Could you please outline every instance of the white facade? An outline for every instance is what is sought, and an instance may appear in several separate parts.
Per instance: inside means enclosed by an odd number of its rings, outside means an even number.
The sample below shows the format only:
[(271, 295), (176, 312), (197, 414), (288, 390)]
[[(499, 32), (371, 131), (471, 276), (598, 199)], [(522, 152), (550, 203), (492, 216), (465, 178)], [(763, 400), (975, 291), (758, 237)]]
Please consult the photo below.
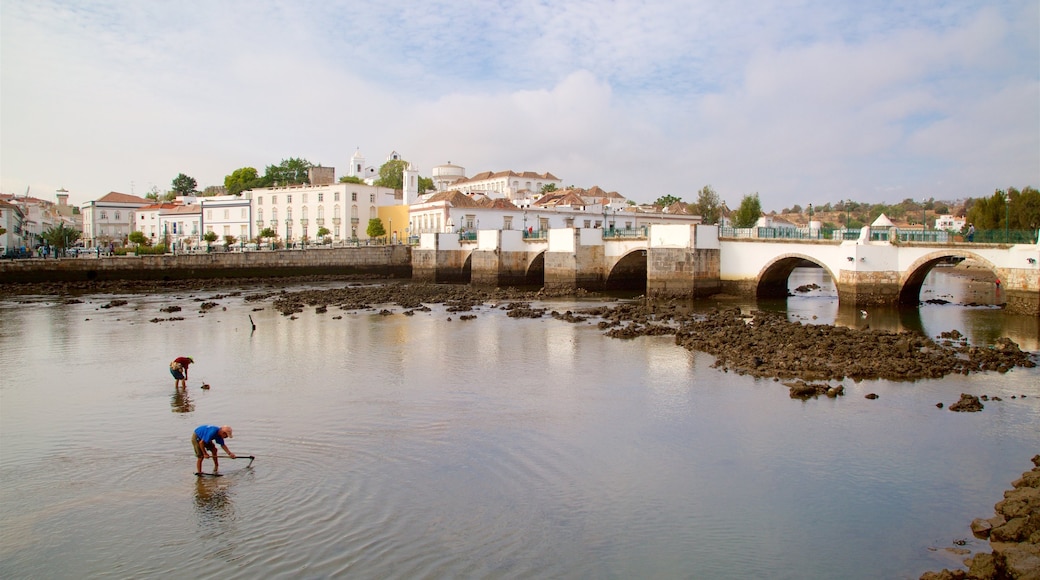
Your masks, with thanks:
[(403, 204), (403, 200), (398, 198), (395, 190), (366, 184), (336, 183), (325, 185), (299, 185), (258, 189), (252, 190), (254, 236), (258, 236), (263, 229), (269, 228), (282, 240), (291, 243), (318, 240), (318, 230), (323, 227), (329, 230), (328, 236), (334, 241), (351, 240), (368, 241), (367, 231), (369, 220), (378, 217), (378, 207)]
[(942, 230), (960, 232), (966, 225), (966, 218), (958, 218), (948, 214), (937, 216), (935, 223), (935, 229)]
[(202, 213), (202, 233), (215, 232), (218, 237), (217, 246), (222, 244), (230, 237), (235, 239), (232, 243), (240, 242), (244, 243), (250, 241), (254, 238), (251, 202), (252, 192), (247, 191), (241, 196), (230, 195), (206, 197), (200, 198)]
[(5, 231), (0, 237), (0, 253), (14, 248), (29, 247), (22, 235), (22, 227), (23, 215), (20, 209), (15, 205), (0, 199), (0, 225)]
[(165, 207), (159, 210), (159, 235), (170, 243), (170, 248), (183, 249), (197, 248), (203, 245), (201, 238), (202, 233), (201, 226), (202, 213), (200, 204), (191, 205), (175, 205), (171, 207)]
[[(538, 174), (534, 172), (527, 171), (519, 173), (511, 171), (504, 171), (499, 173), (485, 172), (471, 177), (456, 181), (446, 187), (458, 190), (464, 193), (482, 193), (491, 197), (498, 197), (513, 200), (517, 200), (539, 196), (543, 187), (551, 184), (558, 188), (562, 187), (562, 181), (550, 173)], [(524, 195), (525, 191), (531, 195)]]
[(80, 206), (83, 219), (83, 231), (82, 238), (87, 246), (104, 245), (111, 244), (122, 245), (130, 232), (134, 230), (133, 223), (134, 210), (152, 204), (152, 201), (135, 196), (115, 192), (111, 192), (97, 200), (86, 202)]

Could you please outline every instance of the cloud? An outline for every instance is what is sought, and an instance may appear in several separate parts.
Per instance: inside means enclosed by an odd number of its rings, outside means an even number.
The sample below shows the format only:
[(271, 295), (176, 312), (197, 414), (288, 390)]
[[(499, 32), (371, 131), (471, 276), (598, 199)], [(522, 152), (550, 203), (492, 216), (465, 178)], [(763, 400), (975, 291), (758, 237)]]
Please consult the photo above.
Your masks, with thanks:
[(799, 1), (772, 3), (517, 0), (513, 2), (263, 2), (179, 3), (70, 0), (7, 0), (1, 5), (0, 174), (3, 192), (71, 190), (74, 203), (96, 198), (110, 190), (144, 192), (153, 186), (163, 189), (181, 171), (210, 186), (240, 166), (262, 167), (292, 156), (343, 168), (358, 146), (374, 165), (396, 149), (428, 176), (432, 167), (450, 160), (472, 173), (489, 170), (550, 171), (569, 184), (605, 187), (642, 202), (670, 194), (693, 200), (699, 188), (710, 183), (733, 206), (747, 193), (758, 192), (766, 209), (853, 197), (865, 201), (988, 195), (995, 187), (1040, 185), (1038, 6), (1029, 0), (990, 4), (958, 0), (937, 5)]

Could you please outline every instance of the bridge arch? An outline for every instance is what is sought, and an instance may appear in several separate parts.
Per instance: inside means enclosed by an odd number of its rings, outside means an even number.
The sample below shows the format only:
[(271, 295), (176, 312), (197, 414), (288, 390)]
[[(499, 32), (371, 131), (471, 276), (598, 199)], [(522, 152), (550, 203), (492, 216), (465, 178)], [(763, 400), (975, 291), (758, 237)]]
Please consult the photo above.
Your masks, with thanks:
[(524, 285), (544, 287), (545, 279), (545, 257), (546, 251), (543, 250), (531, 256), (529, 261), (526, 266), (524, 274)]
[(838, 278), (826, 264), (814, 258), (803, 254), (792, 253), (778, 256), (765, 265), (758, 273), (755, 293), (757, 298), (785, 298), (789, 295), (788, 282), (790, 276), (795, 268), (808, 266), (821, 268), (829, 275), (836, 286), (838, 285)]
[(928, 253), (915, 260), (905, 271), (900, 279), (898, 300), (899, 304), (915, 305), (920, 303), (920, 294), (924, 281), (928, 275), (937, 264), (951, 261), (953, 259), (970, 259), (982, 265), (994, 273), (999, 279), (1003, 274), (1002, 269), (983, 257), (973, 252), (964, 250), (950, 248)]
[(610, 265), (604, 280), (604, 289), (609, 290), (645, 290), (647, 286), (647, 249), (633, 249), (621, 256)]

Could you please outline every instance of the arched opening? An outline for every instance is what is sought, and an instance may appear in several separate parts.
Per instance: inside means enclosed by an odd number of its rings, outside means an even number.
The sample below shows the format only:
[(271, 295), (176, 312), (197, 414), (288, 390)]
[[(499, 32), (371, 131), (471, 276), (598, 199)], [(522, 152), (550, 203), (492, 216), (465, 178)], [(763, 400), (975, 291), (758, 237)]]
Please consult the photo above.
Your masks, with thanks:
[(790, 256), (778, 260), (772, 264), (760, 275), (756, 290), (756, 297), (760, 299), (780, 299), (792, 296), (827, 295), (832, 297), (837, 295), (835, 280), (829, 271), (821, 265), (807, 258), (799, 256)]
[(634, 250), (622, 257), (611, 269), (606, 278), (604, 286), (606, 290), (625, 290), (644, 291), (647, 286), (647, 250)]
[(918, 305), (923, 303), (938, 304), (954, 303), (972, 306), (1003, 304), (1006, 300), (1002, 291), (997, 271), (992, 264), (968, 255), (952, 253), (932, 255), (913, 266), (900, 287), (898, 301), (900, 305)]
[(525, 276), (525, 285), (530, 286), (544, 287), (545, 273), (545, 252), (543, 251), (536, 255), (528, 267)]

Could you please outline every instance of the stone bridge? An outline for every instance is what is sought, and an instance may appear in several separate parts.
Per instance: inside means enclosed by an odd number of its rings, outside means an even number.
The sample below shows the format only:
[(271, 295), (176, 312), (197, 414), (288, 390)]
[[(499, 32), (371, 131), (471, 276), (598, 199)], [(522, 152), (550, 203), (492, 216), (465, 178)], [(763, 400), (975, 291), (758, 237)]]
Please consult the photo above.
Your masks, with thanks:
[(961, 259), (973, 259), (994, 273), (1003, 286), (1009, 311), (1040, 316), (1040, 244), (935, 243), (871, 241), (869, 228), (864, 228), (858, 240), (793, 240), (720, 238), (717, 226), (695, 225), (653, 225), (641, 235), (630, 237), (604, 237), (602, 229), (553, 229), (543, 238), (527, 238), (518, 230), (479, 230), (475, 240), (461, 240), (457, 234), (424, 234), (412, 254), (412, 279), (441, 282), (465, 282), (484, 285), (536, 285), (548, 288), (625, 289), (643, 290), (650, 296), (704, 296), (719, 292), (762, 297), (787, 297), (789, 276), (797, 266), (816, 266), (825, 269), (834, 282), (842, 305), (918, 304), (923, 280), (935, 265)]

